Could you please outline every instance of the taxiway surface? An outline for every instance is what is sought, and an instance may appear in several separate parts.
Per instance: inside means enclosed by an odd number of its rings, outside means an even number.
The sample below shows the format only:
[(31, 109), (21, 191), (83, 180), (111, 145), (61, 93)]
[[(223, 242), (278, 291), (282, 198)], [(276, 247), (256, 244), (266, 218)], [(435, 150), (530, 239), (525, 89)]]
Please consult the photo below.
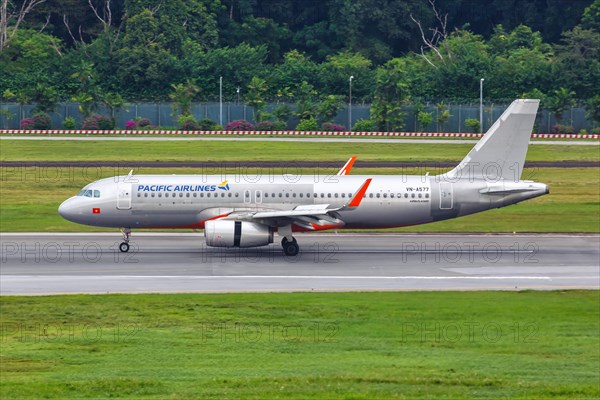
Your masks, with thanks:
[(296, 236), (301, 247), (301, 253), (295, 258), (284, 257), (278, 243), (266, 247), (251, 249), (226, 249), (205, 247), (202, 233), (133, 233), (130, 253), (118, 253), (119, 234), (108, 233), (84, 234), (2, 233), (0, 251), (0, 291), (2, 295), (77, 293), (179, 292), (352, 291), (383, 290), (497, 290), (600, 289), (600, 235), (551, 235), (413, 234), (308, 234)]

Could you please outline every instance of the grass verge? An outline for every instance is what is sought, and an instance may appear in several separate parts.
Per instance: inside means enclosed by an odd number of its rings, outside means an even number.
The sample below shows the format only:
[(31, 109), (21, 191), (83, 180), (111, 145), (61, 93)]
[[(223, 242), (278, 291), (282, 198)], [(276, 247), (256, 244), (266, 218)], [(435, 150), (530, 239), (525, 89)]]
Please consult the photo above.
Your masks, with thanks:
[[(428, 144), (392, 143), (308, 142), (230, 141), (68, 141), (2, 141), (0, 152), (0, 161), (190, 161), (294, 161), (298, 160), (319, 161), (339, 161), (343, 164), (350, 156), (357, 155), (362, 161), (461, 161), (474, 144)], [(529, 147), (527, 161), (600, 161), (600, 146), (576, 146), (537, 145)]]
[(569, 291), (559, 292), (304, 293), (298, 294), (150, 295), (59, 296), (43, 297), (0, 297), (2, 336), (0, 397), (5, 398), (269, 398), (596, 398), (600, 395), (600, 291)]
[[(523, 178), (547, 183), (552, 191), (549, 195), (508, 207), (460, 218), (423, 225), (389, 230), (403, 232), (585, 232), (600, 233), (600, 168), (536, 168), (524, 170)], [(71, 231), (75, 232), (98, 231), (103, 229), (75, 224), (62, 219), (56, 211), (60, 203), (77, 192), (82, 187), (91, 181), (129, 172), (110, 168), (33, 167), (35, 168), (1, 168), (0, 185), (2, 195), (0, 199), (0, 231), (11, 232), (43, 231), (56, 232)], [(425, 169), (414, 170), (406, 169), (401, 171), (381, 167), (380, 169), (354, 169), (352, 174), (394, 174), (400, 172), (406, 174), (425, 174)], [(174, 168), (166, 169), (140, 168), (136, 174), (189, 174), (198, 173), (198, 169)], [(245, 171), (248, 175), (266, 172), (257, 168), (250, 168)], [(297, 169), (296, 173), (315, 174), (315, 169)], [(335, 174), (335, 169), (320, 169), (319, 174)], [(273, 173), (282, 173), (275, 169)]]

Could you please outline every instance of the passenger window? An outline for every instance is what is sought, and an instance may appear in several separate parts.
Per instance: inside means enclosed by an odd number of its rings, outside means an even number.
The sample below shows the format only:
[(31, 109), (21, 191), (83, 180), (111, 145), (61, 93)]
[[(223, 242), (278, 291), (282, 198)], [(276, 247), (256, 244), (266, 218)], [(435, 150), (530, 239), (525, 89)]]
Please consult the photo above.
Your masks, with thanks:
[(232, 195), (229, 191), (228, 196), (230, 199), (232, 196)]
[(415, 193), (412, 193), (411, 196), (411, 198), (415, 198)]
[(381, 196), (380, 193), (377, 193), (376, 196), (378, 198), (382, 197)]
[(384, 193), (383, 196), (385, 198), (387, 198), (387, 193)]
[(211, 197), (211, 193), (207, 193), (207, 197), (210, 198)]
[(162, 197), (162, 193), (158, 193), (158, 197)]
[(330, 192), (329, 194), (328, 192), (327, 197), (330, 198), (332, 197)]
[(148, 197), (148, 193), (144, 193), (144, 197), (147, 198)]
[(394, 194), (392, 192), (390, 195), (391, 198), (394, 198)]
[(195, 197), (197, 197), (197, 193), (195, 191), (193, 194), (193, 197), (197, 198)]
[(183, 197), (183, 193), (179, 193), (179, 197), (182, 198)]
[(343, 197), (341, 198), (343, 198), (347, 197), (346, 196), (345, 192), (344, 194), (343, 192), (341, 196)]
[(190, 197), (190, 193), (186, 193), (186, 197), (190, 198), (188, 197)]
[(369, 198), (373, 198), (373, 193), (370, 193), (369, 196)]
[(151, 197), (155, 198), (153, 197), (155, 197), (155, 193), (151, 193)]
[(426, 193), (425, 196), (425, 198), (429, 198), (429, 193)]
[(321, 198), (324, 198), (324, 193), (321, 193)]
[(418, 198), (422, 198), (422, 194), (420, 192), (418, 195)]
[(221, 193), (221, 197), (224, 198), (225, 197), (225, 193)]
[(239, 194), (237, 191), (235, 194), (236, 199), (238, 196), (239, 198)]
[(404, 196), (404, 198), (408, 198), (408, 193), (405, 193)]
[(338, 193), (335, 193), (334, 196), (336, 198), (338, 198)]
[(138, 198), (141, 197), (141, 193), (137, 193), (137, 196)]
[(295, 198), (296, 197), (296, 193), (293, 193), (293, 197)]
[(204, 193), (200, 193), (200, 197), (203, 198), (204, 197)]
[(301, 198), (303, 198), (303, 193), (300, 193), (299, 196)]
[(289, 193), (286, 193), (286, 198), (289, 198)]
[(282, 193), (279, 193), (279, 198), (283, 197), (282, 196)]

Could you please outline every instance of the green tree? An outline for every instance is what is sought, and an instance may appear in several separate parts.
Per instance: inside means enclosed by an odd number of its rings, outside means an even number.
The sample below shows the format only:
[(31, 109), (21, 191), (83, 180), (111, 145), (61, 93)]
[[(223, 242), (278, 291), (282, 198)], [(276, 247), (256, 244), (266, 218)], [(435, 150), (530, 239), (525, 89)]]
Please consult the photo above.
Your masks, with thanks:
[(564, 87), (554, 91), (552, 95), (547, 98), (547, 107), (552, 111), (556, 118), (557, 122), (559, 125), (562, 121), (563, 114), (567, 109), (575, 104), (574, 97), (576, 93)]
[(585, 9), (581, 20), (581, 24), (583, 29), (590, 29), (600, 33), (600, 0), (595, 0), (590, 6)]
[(405, 61), (401, 59), (394, 59), (377, 69), (374, 101), (371, 110), (372, 117), (377, 121), (377, 126), (380, 131), (398, 131), (404, 129), (404, 121), (405, 115), (403, 108), (410, 98), (410, 94), (408, 90), (409, 86), (405, 80)]
[(562, 43), (554, 46), (556, 54), (556, 70), (555, 74), (557, 83), (563, 87), (572, 89), (579, 98), (589, 98), (596, 95), (600, 86), (600, 32), (589, 29), (583, 29), (578, 26), (572, 30), (563, 33)]
[(223, 93), (225, 98), (230, 100), (236, 97), (237, 88), (245, 88), (254, 76), (263, 78), (266, 69), (265, 62), (267, 55), (267, 50), (265, 46), (253, 47), (244, 43), (234, 47), (227, 47), (205, 51), (190, 41), (186, 47), (185, 56), (183, 61), (185, 76), (193, 76), (196, 84), (202, 88), (201, 99), (214, 102), (219, 93), (219, 77), (223, 77)]
[(169, 96), (170, 100), (173, 102), (174, 110), (174, 115), (179, 116), (186, 116), (191, 115), (191, 109), (194, 98), (200, 90), (200, 88), (193, 84), (191, 80), (187, 80), (185, 83), (173, 84), (171, 86), (172, 90)]
[(138, 14), (131, 17), (127, 20), (125, 28), (126, 32), (123, 41), (123, 47), (118, 50), (116, 56), (120, 67), (117, 71), (118, 80), (124, 95), (140, 99), (158, 99), (168, 93), (171, 82), (176, 81), (178, 64), (176, 57), (170, 52), (169, 40), (165, 40), (161, 21), (154, 16), (152, 11), (145, 9)]
[(348, 97), (349, 93), (349, 78), (353, 75), (352, 90), (353, 99), (367, 99), (371, 97), (372, 89), (375, 83), (375, 73), (373, 69), (371, 60), (359, 53), (353, 53), (345, 51), (328, 57), (325, 63), (322, 64), (322, 75), (324, 79), (324, 93)]
[(297, 107), (294, 115), (300, 119), (300, 121), (316, 119), (316, 115), (319, 107), (318, 98), (318, 93), (310, 83), (304, 81), (297, 90), (296, 95), (296, 103)]
[(596, 95), (588, 100), (586, 103), (586, 107), (587, 111), (586, 114), (588, 118), (595, 122), (596, 126), (600, 126), (600, 95)]
[(257, 122), (261, 122), (267, 119), (265, 113), (266, 103), (265, 96), (268, 89), (267, 83), (265, 80), (258, 77), (253, 77), (247, 87), (246, 99), (246, 103), (254, 109), (255, 121)]
[(318, 116), (321, 123), (328, 122), (332, 122), (338, 113), (344, 106), (343, 100), (341, 96), (331, 95), (327, 95), (322, 101), (319, 105), (317, 111)]
[(449, 111), (446, 104), (442, 102), (443, 103), (440, 103), (436, 104), (437, 115), (436, 119), (437, 125), (437, 130), (439, 131), (443, 131), (448, 121), (452, 116)]

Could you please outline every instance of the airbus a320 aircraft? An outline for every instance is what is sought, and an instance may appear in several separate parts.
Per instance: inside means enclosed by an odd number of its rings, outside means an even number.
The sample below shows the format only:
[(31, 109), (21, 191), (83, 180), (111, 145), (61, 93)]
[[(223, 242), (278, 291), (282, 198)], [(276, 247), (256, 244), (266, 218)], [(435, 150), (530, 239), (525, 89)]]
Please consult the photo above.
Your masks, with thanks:
[(76, 195), (63, 202), (58, 210), (63, 218), (77, 223), (95, 226), (121, 228), (125, 240), (120, 245), (120, 251), (128, 252), (131, 229), (137, 228), (182, 228), (203, 229), (207, 245), (218, 247), (256, 247), (273, 243), (275, 232), (280, 236), (284, 254), (291, 257), (299, 253), (299, 247), (293, 232), (348, 228), (389, 228), (421, 224), (453, 218), (513, 204), (549, 193), (547, 185), (521, 179), (524, 161), (540, 100), (515, 100), (468, 154), (457, 167), (446, 173), (434, 176), (348, 176), (356, 157), (351, 158), (337, 175), (329, 176), (261, 176), (250, 181), (239, 176), (207, 175), (132, 175), (102, 179), (88, 184)]

